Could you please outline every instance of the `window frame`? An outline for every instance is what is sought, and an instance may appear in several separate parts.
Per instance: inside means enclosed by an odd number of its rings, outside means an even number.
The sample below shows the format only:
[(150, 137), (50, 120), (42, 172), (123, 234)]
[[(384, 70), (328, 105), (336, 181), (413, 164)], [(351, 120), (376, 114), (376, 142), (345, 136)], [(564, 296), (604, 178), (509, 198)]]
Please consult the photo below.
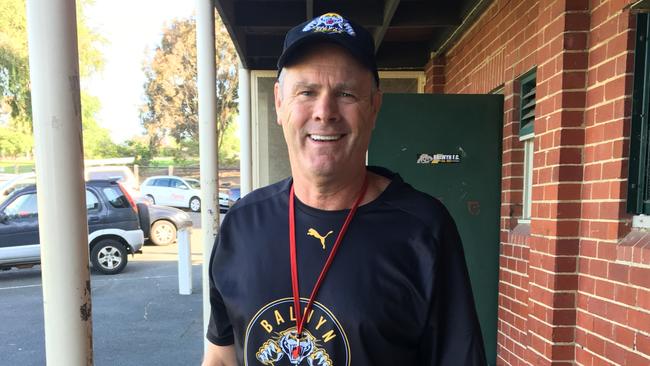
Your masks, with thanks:
[(522, 217), (517, 221), (520, 223), (530, 223), (532, 207), (532, 183), (533, 167), (534, 145), (534, 133), (526, 135), (519, 138), (524, 145), (523, 177), (522, 196)]
[[(99, 197), (96, 193), (91, 190), (87, 188), (86, 189), (86, 211), (89, 213), (96, 212), (100, 211), (101, 207), (101, 202)], [(89, 200), (88, 199), (89, 196), (94, 197), (96, 203), (93, 207), (89, 207), (88, 204)]]
[[(7, 204), (3, 210), (3, 213), (8, 217), (13, 220), (26, 219), (30, 219), (38, 217), (38, 203), (37, 196), (36, 192), (25, 192), (27, 193), (20, 194), (13, 198), (12, 201)], [(31, 211), (21, 215), (21, 211), (17, 210), (14, 212), (8, 212), (6, 211), (15, 205), (18, 200), (21, 200), (20, 205), (21, 205), (20, 209), (26, 202), (35, 203), (35, 211), (31, 213)]]
[(628, 179), (627, 212), (634, 214), (650, 214), (650, 196), (646, 193), (648, 189), (648, 163), (650, 159), (648, 145), (649, 137), (648, 114), (650, 110), (650, 48), (648, 44), (650, 36), (650, 22), (647, 14), (637, 14), (637, 27), (634, 66), (634, 81), (632, 109)]
[[(530, 94), (533, 88), (535, 91), (537, 86), (536, 79), (536, 68), (533, 68), (519, 77), (517, 81), (519, 84), (519, 121), (520, 125), (519, 136), (519, 141), (523, 143), (524, 147), (523, 168), (522, 197), (522, 210), (521, 217), (517, 222), (523, 224), (529, 224), (532, 216), (532, 200), (534, 157), (534, 130), (536, 102), (536, 94), (534, 97), (535, 103), (533, 106), (533, 110), (532, 120), (522, 126), (525, 109), (530, 108), (530, 99), (525, 98), (526, 94)], [(532, 87), (529, 86), (532, 82)]]

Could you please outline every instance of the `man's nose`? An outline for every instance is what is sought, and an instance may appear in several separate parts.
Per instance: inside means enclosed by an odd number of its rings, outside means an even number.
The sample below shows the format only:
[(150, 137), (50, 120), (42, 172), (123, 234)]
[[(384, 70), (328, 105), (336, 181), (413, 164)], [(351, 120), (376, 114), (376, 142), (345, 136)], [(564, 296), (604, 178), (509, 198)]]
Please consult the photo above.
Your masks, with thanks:
[(322, 122), (335, 122), (340, 118), (338, 105), (337, 103), (337, 99), (334, 94), (330, 93), (322, 93), (317, 99), (314, 107), (313, 114), (314, 120)]

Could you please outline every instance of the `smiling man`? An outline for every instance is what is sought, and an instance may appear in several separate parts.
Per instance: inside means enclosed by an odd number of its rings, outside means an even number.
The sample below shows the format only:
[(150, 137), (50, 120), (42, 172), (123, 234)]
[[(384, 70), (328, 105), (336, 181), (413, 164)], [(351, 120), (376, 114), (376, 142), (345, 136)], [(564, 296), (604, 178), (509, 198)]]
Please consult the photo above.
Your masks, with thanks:
[(328, 13), (293, 28), (286, 36), (283, 52), (278, 62), (279, 76), (275, 88), (275, 107), (289, 152), (292, 177), (249, 194), (232, 207), (225, 218), (212, 254), (210, 273), (211, 318), (207, 336), (210, 343), (203, 362), (207, 365), (485, 365), (485, 355), (461, 243), (453, 219), (439, 201), (414, 189), (394, 173), (382, 168), (365, 166), (365, 157), (382, 99), (372, 37), (366, 30), (335, 13)]

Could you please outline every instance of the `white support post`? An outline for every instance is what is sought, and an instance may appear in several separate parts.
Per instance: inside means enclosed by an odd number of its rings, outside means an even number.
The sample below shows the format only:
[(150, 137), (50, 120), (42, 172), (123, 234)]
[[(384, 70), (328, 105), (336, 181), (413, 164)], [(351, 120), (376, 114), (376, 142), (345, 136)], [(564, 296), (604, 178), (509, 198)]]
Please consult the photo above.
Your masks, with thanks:
[(75, 0), (55, 0), (45, 1), (27, 0), (27, 17), (29, 48), (29, 56), (38, 195), (39, 218), (46, 360), (47, 365), (93, 365), (92, 345), (91, 288), (88, 264), (88, 233), (86, 213), (79, 75)]
[(250, 71), (240, 66), (239, 71), (239, 82), (238, 86), (239, 104), (239, 117), (240, 139), (240, 192), (241, 198), (252, 190), (252, 158), (251, 125), (252, 121), (251, 116), (251, 103), (250, 96), (251, 92), (250, 75)]
[(178, 252), (178, 270), (179, 294), (184, 295), (189, 295), (193, 293), (192, 276), (191, 245), (191, 234), (189, 229), (182, 229), (177, 232)]
[[(219, 222), (218, 195), (218, 155), (217, 140), (216, 101), (215, 28), (215, 9), (214, 0), (197, 0), (197, 79), (199, 99), (199, 132), (200, 154), (201, 206), (201, 226), (203, 245), (203, 266), (202, 275), (204, 330), (204, 335), (207, 328), (210, 314), (209, 293), (209, 264), (211, 252), (217, 233)], [(207, 338), (203, 345), (207, 347)]]

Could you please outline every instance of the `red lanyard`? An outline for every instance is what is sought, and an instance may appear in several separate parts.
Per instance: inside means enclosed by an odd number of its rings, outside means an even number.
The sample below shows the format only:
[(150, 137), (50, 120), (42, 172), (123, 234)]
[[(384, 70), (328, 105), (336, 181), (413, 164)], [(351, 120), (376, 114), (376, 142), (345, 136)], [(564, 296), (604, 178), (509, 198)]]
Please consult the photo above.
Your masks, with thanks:
[[(297, 328), (297, 337), (301, 337), (305, 319), (308, 318), (308, 314), (311, 309), (315, 297), (332, 262), (351, 221), (366, 192), (368, 184), (367, 174), (359, 195), (348, 214), (329, 255), (314, 286), (304, 311), (304, 318), (300, 305), (300, 301), (297, 262), (295, 231), (294, 186), (291, 186), (289, 201), (289, 221), (290, 243), (290, 255), (291, 267), (292, 287)], [(295, 355), (300, 354), (300, 346), (298, 346), (292, 351)]]

